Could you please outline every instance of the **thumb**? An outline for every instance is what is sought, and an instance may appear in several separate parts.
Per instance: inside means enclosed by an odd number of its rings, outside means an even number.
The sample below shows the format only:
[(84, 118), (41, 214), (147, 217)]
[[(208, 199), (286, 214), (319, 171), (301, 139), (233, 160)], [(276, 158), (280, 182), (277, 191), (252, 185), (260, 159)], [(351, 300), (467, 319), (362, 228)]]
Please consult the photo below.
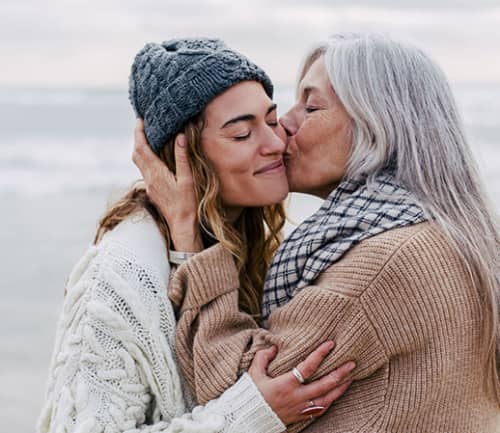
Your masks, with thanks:
[(187, 142), (185, 134), (181, 133), (177, 135), (175, 142), (175, 149), (174, 149), (176, 168), (176, 177), (178, 182), (185, 183), (192, 183), (192, 174), (189, 162), (187, 147)]
[(249, 370), (251, 371), (252, 377), (267, 376), (267, 369), (269, 364), (275, 357), (277, 353), (277, 350), (275, 346), (262, 350), (259, 350), (255, 355)]

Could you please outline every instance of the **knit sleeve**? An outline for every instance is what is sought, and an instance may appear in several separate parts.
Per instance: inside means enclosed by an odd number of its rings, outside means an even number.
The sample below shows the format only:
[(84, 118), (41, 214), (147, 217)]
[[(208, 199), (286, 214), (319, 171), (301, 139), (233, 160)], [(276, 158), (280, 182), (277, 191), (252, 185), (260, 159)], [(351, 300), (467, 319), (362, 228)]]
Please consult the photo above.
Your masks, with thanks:
[(354, 380), (366, 378), (380, 368), (387, 360), (384, 350), (359, 300), (336, 292), (332, 288), (321, 285), (306, 287), (288, 304), (276, 310), (270, 317), (268, 330), (259, 329), (251, 317), (238, 309), (238, 275), (232, 257), (221, 247), (217, 245), (199, 254), (177, 270), (172, 283), (172, 297), (180, 306), (180, 315), (176, 334), (178, 354), (183, 372), (188, 379), (198, 401), (202, 403), (216, 397), (235, 382), (241, 373), (247, 369), (257, 350), (272, 344), (278, 346), (278, 355), (269, 367), (269, 373), (274, 376), (289, 371), (325, 340), (332, 339), (336, 341), (336, 348), (327, 358), (313, 378), (321, 376), (349, 360), (354, 360), (357, 366), (353, 373)]
[(132, 253), (116, 243), (105, 247), (92, 247), (78, 265), (69, 280), (67, 294), (58, 326), (55, 349), (51, 367), (45, 407), (39, 420), (37, 432), (52, 433), (63, 431), (70, 433), (170, 433), (281, 432), (284, 426), (265, 401), (249, 376), (244, 376), (216, 400), (211, 401), (188, 412), (184, 404), (182, 385), (172, 349), (175, 318), (157, 271), (140, 263)]

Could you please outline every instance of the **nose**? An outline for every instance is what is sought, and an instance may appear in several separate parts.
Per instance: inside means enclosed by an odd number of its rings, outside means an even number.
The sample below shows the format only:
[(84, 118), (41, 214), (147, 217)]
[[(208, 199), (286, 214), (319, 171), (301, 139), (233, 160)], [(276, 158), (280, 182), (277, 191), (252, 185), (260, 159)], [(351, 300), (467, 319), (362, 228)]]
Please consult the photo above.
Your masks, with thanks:
[(288, 137), (289, 136), (295, 135), (298, 129), (298, 123), (295, 118), (294, 113), (294, 109), (292, 108), (286, 113), (282, 116), (280, 117), (279, 122), (284, 129)]
[(266, 136), (261, 149), (262, 154), (282, 154), (285, 152), (286, 144), (286, 136), (283, 131), (280, 125), (277, 125), (274, 129), (268, 128)]

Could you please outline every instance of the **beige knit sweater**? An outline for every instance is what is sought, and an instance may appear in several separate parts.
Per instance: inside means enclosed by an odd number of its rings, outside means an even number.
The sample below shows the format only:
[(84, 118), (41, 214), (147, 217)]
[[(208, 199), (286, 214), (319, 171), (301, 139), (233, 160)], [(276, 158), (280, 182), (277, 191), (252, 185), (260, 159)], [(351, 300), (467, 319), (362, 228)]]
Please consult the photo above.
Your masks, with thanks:
[(305, 288), (288, 304), (274, 311), (270, 318), (268, 330), (259, 329), (249, 316), (238, 311), (238, 276), (232, 257), (218, 245), (197, 255), (177, 270), (170, 286), (170, 297), (179, 307), (177, 338), (178, 354), (182, 369), (200, 404), (217, 397), (234, 382), (249, 365), (256, 350), (271, 343), (278, 346), (279, 353), (268, 369), (272, 376), (289, 371), (324, 340), (333, 339), (338, 343), (317, 374), (323, 375), (349, 360), (355, 360), (354, 381), (347, 393), (332, 406), (325, 415), (314, 422), (291, 426), (290, 431), (351, 433), (356, 432), (376, 433), (387, 432), (410, 433), (483, 433), (499, 431), (500, 411), (493, 391), (484, 386), (487, 370), (484, 366), (487, 353), (485, 340), (482, 336), (481, 307), (478, 295), (468, 280), (466, 272), (454, 250), (429, 222), (392, 230), (363, 241), (322, 274), (315, 284)]

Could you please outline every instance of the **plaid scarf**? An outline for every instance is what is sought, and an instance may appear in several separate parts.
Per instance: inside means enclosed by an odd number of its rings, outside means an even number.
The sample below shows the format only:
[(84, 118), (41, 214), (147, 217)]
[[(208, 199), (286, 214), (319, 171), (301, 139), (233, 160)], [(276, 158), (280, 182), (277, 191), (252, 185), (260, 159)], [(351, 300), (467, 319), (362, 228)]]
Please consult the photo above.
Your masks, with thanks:
[(396, 184), (393, 176), (387, 172), (377, 176), (373, 182), (367, 183), (366, 178), (343, 181), (328, 197), (318, 211), (298, 226), (278, 249), (266, 277), (262, 309), (264, 324), (273, 310), (287, 303), (303, 288), (311, 283), (327, 268), (337, 261), (351, 248), (363, 240), (388, 230), (421, 222), (427, 219), (417, 201), (409, 192)]

